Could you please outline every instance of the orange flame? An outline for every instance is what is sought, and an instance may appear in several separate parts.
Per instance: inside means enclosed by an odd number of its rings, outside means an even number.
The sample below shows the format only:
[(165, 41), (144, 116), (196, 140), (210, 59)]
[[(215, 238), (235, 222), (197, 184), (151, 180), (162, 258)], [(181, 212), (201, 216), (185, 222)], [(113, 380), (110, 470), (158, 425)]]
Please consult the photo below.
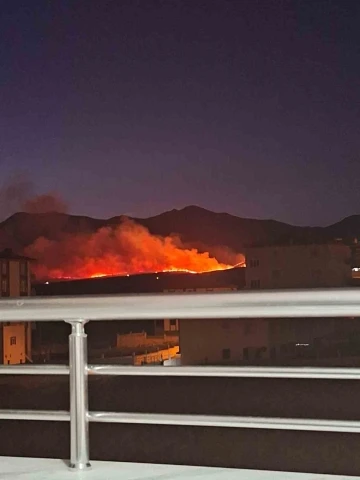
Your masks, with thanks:
[[(177, 272), (198, 273), (229, 269), (235, 265), (220, 262), (207, 252), (202, 253), (195, 249), (184, 248), (180, 240), (176, 236), (162, 237), (153, 235), (144, 227), (126, 219), (117, 229), (103, 228), (92, 234), (66, 235), (57, 241), (49, 240), (43, 237), (39, 238), (26, 250), (26, 254), (37, 259), (39, 263), (34, 268), (37, 279), (54, 278), (69, 278), (76, 279), (158, 272)], [(243, 255), (234, 255), (234, 264), (243, 262)]]

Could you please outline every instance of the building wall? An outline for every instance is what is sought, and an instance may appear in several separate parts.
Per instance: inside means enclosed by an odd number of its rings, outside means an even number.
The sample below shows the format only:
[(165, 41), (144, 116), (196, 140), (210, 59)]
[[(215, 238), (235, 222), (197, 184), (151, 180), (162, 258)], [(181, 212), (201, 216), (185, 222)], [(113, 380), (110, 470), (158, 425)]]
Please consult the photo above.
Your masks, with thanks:
[(177, 319), (164, 319), (164, 332), (177, 332), (179, 329), (179, 320)]
[(12, 297), (19, 297), (20, 295), (20, 266), (19, 262), (15, 261), (9, 261), (9, 296)]
[[(0, 258), (0, 296), (5, 298), (27, 296), (31, 296), (31, 274), (29, 261), (16, 258)], [(0, 329), (2, 329), (2, 346), (0, 350), (0, 362), (6, 364), (25, 363), (26, 359), (31, 359), (31, 338), (32, 330), (31, 323), (21, 323), (23, 324), (0, 325)]]
[(263, 360), (280, 360), (288, 358), (297, 358), (309, 353), (319, 355), (325, 354), (330, 346), (343, 341), (352, 337), (352, 343), (360, 337), (360, 319), (348, 318), (333, 319), (329, 318), (280, 318), (278, 319), (251, 319), (245, 320), (239, 319), (226, 320), (218, 319), (196, 320), (180, 320), (180, 349), (182, 365), (200, 365), (209, 364), (216, 365), (243, 362), (257, 363)]
[(3, 326), (3, 364), (18, 364), (26, 362), (26, 352), (25, 329), (25, 324), (12, 324)]
[(298, 245), (261, 247), (248, 249), (246, 253), (246, 289), (318, 288), (347, 286), (351, 280), (351, 251), (349, 247), (341, 244), (330, 244), (328, 245)]
[(179, 325), (179, 320), (177, 319), (165, 319), (161, 320), (155, 320), (154, 323), (154, 333), (152, 333), (156, 336), (171, 335), (177, 335), (178, 337)]
[(261, 353), (261, 358), (268, 356), (268, 324), (266, 320), (256, 319), (247, 320), (239, 319), (193, 319), (189, 320), (180, 320), (180, 343), (181, 365), (223, 364), (246, 360), (253, 358), (260, 354), (259, 349), (267, 349)]
[[(336, 320), (329, 318), (293, 318), (289, 319), (274, 319), (268, 320), (269, 324), (269, 346), (270, 356), (277, 357), (295, 354), (296, 349), (298, 350), (307, 346), (314, 347), (318, 340), (322, 339), (329, 335), (333, 334), (336, 328)], [(345, 320), (341, 319), (342, 323)]]
[(0, 291), (0, 296), (5, 297), (12, 297), (29, 296), (31, 293), (31, 276), (29, 262), (9, 259), (0, 259), (1, 282)]

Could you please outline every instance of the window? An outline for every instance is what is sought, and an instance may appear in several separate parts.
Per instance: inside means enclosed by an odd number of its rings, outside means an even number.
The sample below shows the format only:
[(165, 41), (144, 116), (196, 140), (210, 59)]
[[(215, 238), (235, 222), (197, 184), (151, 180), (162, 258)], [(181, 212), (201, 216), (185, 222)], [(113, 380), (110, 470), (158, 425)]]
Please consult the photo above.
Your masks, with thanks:
[(250, 259), (249, 266), (252, 268), (258, 267), (259, 265), (259, 259)]
[(10, 345), (16, 345), (16, 336), (12, 336), (11, 338), (10, 336)]
[(222, 358), (223, 360), (227, 360), (231, 358), (231, 350), (228, 348), (222, 350)]
[(1, 264), (1, 275), (6, 276), (8, 275), (8, 265), (9, 265), (7, 261), (2, 261)]
[(20, 282), (20, 295), (25, 296), (23, 295), (28, 295), (28, 283), (27, 279), (21, 279)]
[(254, 280), (251, 280), (250, 284), (250, 288), (253, 289), (259, 289), (260, 287), (260, 280), (258, 279)]
[(172, 327), (176, 327), (177, 325), (177, 320), (175, 319), (170, 319), (170, 326)]
[(28, 267), (27, 262), (23, 261), (21, 262), (20, 263), (20, 275), (23, 276), (27, 276), (28, 272), (28, 268), (26, 267)]
[(9, 296), (9, 285), (8, 280), (3, 278), (1, 281), (1, 294), (3, 297), (8, 296)]

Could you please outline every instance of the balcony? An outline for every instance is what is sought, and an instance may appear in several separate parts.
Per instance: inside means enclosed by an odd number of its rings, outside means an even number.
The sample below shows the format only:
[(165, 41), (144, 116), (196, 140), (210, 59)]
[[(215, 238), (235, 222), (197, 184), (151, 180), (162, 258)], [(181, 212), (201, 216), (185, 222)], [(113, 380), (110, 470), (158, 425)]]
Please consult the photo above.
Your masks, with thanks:
[[(69, 366), (41, 365), (0, 366), (0, 374), (33, 376), (46, 375), (65, 379), (69, 374), (70, 410), (23, 409), (19, 408), (0, 410), (2, 437), (12, 438), (12, 425), (21, 423), (22, 436), (28, 440), (30, 454), (21, 447), (18, 456), (31, 455), (31, 444), (39, 443), (38, 430), (48, 443), (66, 444), (67, 427), (70, 427), (70, 461), (34, 458), (0, 457), (0, 472), (7, 478), (49, 478), (58, 479), (75, 478), (104, 479), (121, 478), (125, 480), (179, 478), (230, 479), (235, 478), (258, 479), (325, 479), (323, 473), (358, 474), (360, 469), (356, 459), (359, 443), (360, 423), (357, 411), (359, 368), (239, 367), (126, 367), (111, 365), (87, 365), (85, 324), (90, 320), (133, 320), (167, 318), (228, 318), (357, 317), (360, 311), (360, 293), (354, 289), (339, 290), (283, 292), (254, 292), (207, 294), (193, 294), (64, 298), (38, 298), (4, 299), (0, 300), (0, 314), (3, 322), (36, 321), (64, 321), (71, 324), (72, 331), (69, 338)], [(318, 415), (307, 418), (302, 414), (295, 417), (283, 416), (244, 415), (184, 412), (173, 414), (170, 407), (166, 413), (126, 412), (88, 409), (88, 384), (95, 387), (94, 380), (114, 377), (125, 379), (134, 377), (140, 381), (170, 379), (198, 380), (205, 379), (219, 397), (223, 394), (217, 382), (226, 379), (226, 384), (249, 379), (270, 382), (289, 381), (285, 389), (294, 388), (297, 383), (311, 382), (315, 392), (332, 390), (328, 403), (341, 402), (341, 397), (352, 389), (355, 414), (333, 406), (328, 419)], [(138, 452), (133, 447), (133, 456), (127, 454), (127, 459), (144, 462), (144, 451), (154, 449), (153, 445), (162, 440), (158, 433), (146, 438), (147, 432), (156, 427), (170, 433), (170, 438), (180, 440), (177, 445), (167, 440), (159, 449), (164, 452), (168, 448), (167, 463), (186, 463), (181, 466), (90, 461), (90, 453), (94, 445), (97, 458), (114, 459), (114, 452), (99, 453), (102, 442), (109, 446), (109, 436), (116, 441), (116, 450), (125, 451), (130, 438), (137, 436)], [(207, 459), (203, 465), (215, 465), (211, 468), (191, 466), (181, 450), (193, 441), (188, 431), (195, 431), (196, 447), (211, 450), (203, 435), (212, 440), (214, 462)], [(89, 439), (89, 423), (94, 427), (104, 426), (100, 440), (92, 435), (101, 431), (94, 428)], [(123, 427), (120, 437), (107, 429), (112, 424)], [(34, 422), (55, 426), (56, 430), (50, 428), (34, 428)], [(306, 449), (316, 453), (309, 462), (304, 453)], [(261, 390), (265, 404), (270, 383)], [(200, 455), (190, 463), (202, 464)], [(327, 410), (323, 402), (316, 411)], [(43, 456), (51, 456), (50, 446)], [(241, 468), (228, 470), (235, 463)], [(60, 447), (60, 457), (67, 456)], [(298, 472), (290, 473), (278, 470), (294, 470)], [(129, 433), (128, 427), (138, 429)], [(321, 447), (325, 456), (320, 458)], [(238, 460), (227, 461), (229, 456)], [(333, 479), (342, 478), (332, 474)]]

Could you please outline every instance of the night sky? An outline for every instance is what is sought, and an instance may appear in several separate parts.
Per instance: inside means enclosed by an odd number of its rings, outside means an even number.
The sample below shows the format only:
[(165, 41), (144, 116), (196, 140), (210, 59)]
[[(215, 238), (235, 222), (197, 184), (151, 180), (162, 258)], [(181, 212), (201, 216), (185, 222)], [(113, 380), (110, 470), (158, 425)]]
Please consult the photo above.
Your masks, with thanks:
[(328, 224), (360, 211), (360, 2), (355, 0), (76, 0), (1, 0), (0, 5), (0, 161), (2, 182), (14, 173), (24, 172), (36, 185), (38, 192), (58, 191), (69, 204), (71, 213), (105, 217), (121, 214), (147, 216), (192, 204), (245, 217), (272, 218), (296, 224)]

